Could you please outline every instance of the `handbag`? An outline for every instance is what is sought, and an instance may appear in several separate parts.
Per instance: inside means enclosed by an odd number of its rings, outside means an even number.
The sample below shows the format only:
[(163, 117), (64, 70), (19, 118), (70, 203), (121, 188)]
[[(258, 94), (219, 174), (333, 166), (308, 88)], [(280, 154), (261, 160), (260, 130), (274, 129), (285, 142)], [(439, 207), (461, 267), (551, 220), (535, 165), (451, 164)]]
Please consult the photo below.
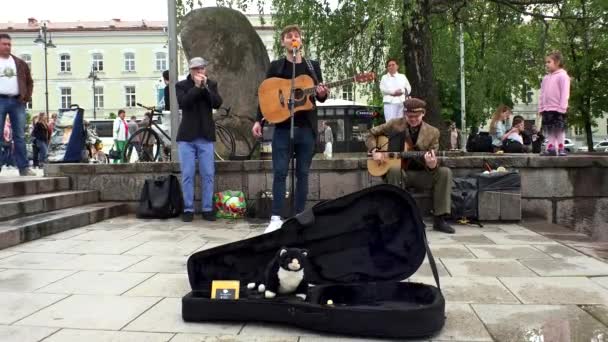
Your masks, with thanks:
[(170, 175), (166, 176), (162, 176), (146, 179), (142, 190), (139, 203), (136, 214), (137, 218), (157, 218), (164, 219), (178, 216), (183, 210), (183, 200), (180, 183), (175, 175)]
[(120, 153), (119, 151), (115, 149), (115, 145), (112, 145), (112, 146), (108, 154), (109, 158), (112, 159), (121, 159)]

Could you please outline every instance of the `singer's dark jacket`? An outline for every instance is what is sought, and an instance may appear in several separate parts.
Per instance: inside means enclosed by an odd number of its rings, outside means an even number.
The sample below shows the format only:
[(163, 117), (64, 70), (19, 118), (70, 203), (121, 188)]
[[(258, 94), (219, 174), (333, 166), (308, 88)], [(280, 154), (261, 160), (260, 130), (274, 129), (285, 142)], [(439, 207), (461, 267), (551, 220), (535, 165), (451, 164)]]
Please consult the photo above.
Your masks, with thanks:
[(212, 114), (212, 109), (218, 109), (222, 103), (222, 99), (218, 93), (217, 82), (207, 79), (207, 86), (201, 88), (195, 87), (194, 82), (189, 74), (186, 80), (182, 80), (176, 84), (176, 93), (179, 107), (182, 111), (182, 117), (177, 136), (177, 141), (184, 141), (189, 142), (199, 138), (203, 138), (210, 141), (216, 141), (215, 129), (215, 125)]
[[(284, 57), (282, 58), (271, 62), (270, 66), (266, 74), (266, 78), (277, 77), (287, 79), (291, 79), (292, 73), (292, 63)], [(307, 111), (298, 111), (295, 113), (294, 124), (297, 127), (310, 127), (315, 135), (317, 131), (317, 112), (316, 107), (314, 109)], [(302, 75), (309, 75), (314, 81), (314, 78), (305, 60), (303, 58), (301, 63), (296, 64), (296, 77)], [(310, 60), (317, 77), (319, 83), (323, 82), (321, 70), (319, 61)], [(290, 119), (283, 122), (275, 124), (275, 127), (280, 128), (290, 128)], [(262, 121), (263, 115), (258, 105), (257, 117), (256, 121)], [(327, 96), (323, 98), (317, 96), (316, 98), (319, 102), (323, 102), (326, 100)], [(312, 104), (315, 104), (315, 99), (311, 97)]]

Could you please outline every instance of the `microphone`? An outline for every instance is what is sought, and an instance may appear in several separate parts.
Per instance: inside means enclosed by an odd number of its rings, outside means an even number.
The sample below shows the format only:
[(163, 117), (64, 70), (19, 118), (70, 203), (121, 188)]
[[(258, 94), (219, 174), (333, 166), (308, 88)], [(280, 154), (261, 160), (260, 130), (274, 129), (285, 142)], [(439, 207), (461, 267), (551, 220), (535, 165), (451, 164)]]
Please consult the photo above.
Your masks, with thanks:
[(292, 42), (292, 49), (294, 53), (294, 54), (300, 49), (301, 45), (301, 43), (295, 39), (293, 39)]

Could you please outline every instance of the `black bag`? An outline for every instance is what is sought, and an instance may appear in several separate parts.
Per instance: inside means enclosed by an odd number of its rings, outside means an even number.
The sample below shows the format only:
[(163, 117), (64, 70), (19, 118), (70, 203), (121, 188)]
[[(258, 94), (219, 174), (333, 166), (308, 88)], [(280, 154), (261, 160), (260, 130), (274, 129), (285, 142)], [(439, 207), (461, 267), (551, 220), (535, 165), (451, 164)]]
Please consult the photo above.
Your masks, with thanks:
[(115, 160), (121, 159), (121, 153), (117, 150), (115, 149), (114, 145), (113, 145), (110, 150), (108, 154), (109, 158)]
[(175, 175), (169, 175), (167, 176), (161, 176), (149, 179), (146, 179), (141, 193), (139, 205), (136, 214), (138, 218), (158, 218), (163, 219), (179, 216), (183, 210), (183, 199), (179, 181)]
[(486, 132), (480, 132), (480, 133), (470, 136), (467, 145), (467, 152), (484, 152), (489, 153), (493, 152), (492, 137)]
[(478, 177), (478, 192), (491, 191), (521, 191), (521, 177), (519, 173), (514, 171), (509, 172), (495, 172), (487, 174), (480, 174)]
[[(289, 324), (301, 327), (334, 333), (391, 338), (426, 337), (434, 335), (443, 327), (445, 319), (445, 301), (440, 289), (436, 265), (427, 243), (425, 226), (414, 200), (409, 193), (393, 185), (381, 184), (333, 200), (322, 202), (295, 217), (287, 219), (280, 230), (195, 253), (188, 259), (187, 268), (192, 291), (182, 298), (182, 318), (189, 322), (218, 321), (260, 321)], [(308, 282), (316, 286), (309, 287), (306, 300), (280, 295), (272, 299), (265, 299), (254, 290), (247, 290), (247, 283), (261, 283), (265, 267), (282, 246), (308, 249), (308, 266), (304, 272)], [(238, 280), (240, 284), (239, 300), (210, 299), (212, 280)], [(416, 272), (427, 255), (437, 287), (413, 282), (400, 282)], [(335, 304), (327, 305), (327, 300), (332, 300)]]
[(477, 178), (467, 177), (459, 178), (453, 178), (453, 184), (451, 196), (451, 217), (456, 220), (465, 219), (476, 221), (478, 220), (478, 185)]

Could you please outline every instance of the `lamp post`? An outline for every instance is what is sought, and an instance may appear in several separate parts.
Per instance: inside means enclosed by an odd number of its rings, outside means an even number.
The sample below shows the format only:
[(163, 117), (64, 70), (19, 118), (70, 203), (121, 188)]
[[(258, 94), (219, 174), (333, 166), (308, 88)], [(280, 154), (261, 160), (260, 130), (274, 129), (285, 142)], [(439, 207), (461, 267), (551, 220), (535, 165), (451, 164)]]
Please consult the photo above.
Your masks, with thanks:
[(93, 64), (91, 68), (91, 71), (88, 77), (88, 78), (92, 80), (92, 84), (93, 102), (93, 113), (94, 119), (96, 119), (96, 115), (95, 90), (95, 82), (99, 80), (99, 78), (97, 76), (97, 71), (94, 64)]
[(48, 118), (49, 110), (48, 87), (48, 48), (53, 48), (57, 47), (53, 44), (50, 32), (49, 33), (45, 22), (43, 22), (42, 26), (41, 26), (39, 31), (38, 36), (33, 42), (44, 47), (44, 62), (45, 68), (44, 66), (45, 74), (45, 104), (46, 102), (45, 111)]

